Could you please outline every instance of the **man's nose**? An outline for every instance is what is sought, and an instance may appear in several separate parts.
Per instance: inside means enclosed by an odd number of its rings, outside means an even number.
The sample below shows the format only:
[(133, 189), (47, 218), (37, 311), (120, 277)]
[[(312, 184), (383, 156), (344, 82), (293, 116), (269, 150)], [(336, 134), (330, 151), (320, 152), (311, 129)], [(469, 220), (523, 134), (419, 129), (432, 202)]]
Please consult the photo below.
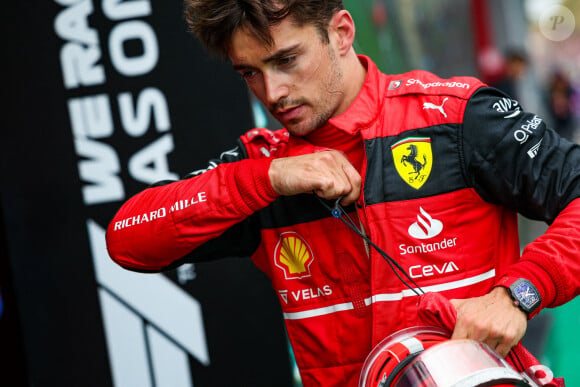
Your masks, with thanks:
[(281, 100), (287, 97), (289, 93), (289, 89), (287, 84), (283, 76), (278, 74), (266, 74), (264, 78), (265, 87), (267, 103), (270, 105), (276, 104)]

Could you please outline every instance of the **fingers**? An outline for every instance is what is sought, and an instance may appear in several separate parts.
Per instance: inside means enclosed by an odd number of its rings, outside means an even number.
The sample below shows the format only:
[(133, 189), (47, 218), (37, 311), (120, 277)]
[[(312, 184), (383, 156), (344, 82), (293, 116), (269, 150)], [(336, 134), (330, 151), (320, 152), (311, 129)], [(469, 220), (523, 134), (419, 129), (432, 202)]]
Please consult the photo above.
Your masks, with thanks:
[(360, 195), (362, 178), (356, 170), (342, 153), (337, 151), (325, 151), (310, 154), (273, 160), (270, 166), (269, 175), (272, 186), (277, 193), (283, 195), (293, 195), (301, 193), (314, 192), (319, 196), (326, 199), (335, 199), (343, 195), (341, 203), (346, 206), (357, 200)]
[(513, 346), (519, 341), (514, 332), (507, 327), (504, 329), (500, 329), (487, 325), (478, 324), (470, 325), (463, 324), (456, 325), (456, 328), (451, 338), (454, 339), (466, 339), (478, 341), (484, 343), (497, 352), (500, 356), (505, 357)]
[(485, 296), (461, 300), (450, 300), (457, 312), (457, 320), (451, 339), (469, 339), (485, 343), (504, 358), (510, 350), (524, 336), (527, 326), (527, 316), (518, 308), (514, 306), (504, 288), (496, 288)]
[(349, 163), (345, 163), (343, 166), (343, 170), (350, 184), (350, 190), (348, 194), (341, 200), (341, 204), (346, 206), (351, 204), (355, 202), (360, 197), (362, 185), (362, 179), (360, 175), (353, 166)]
[(326, 151), (317, 153), (312, 165), (315, 172), (319, 175), (314, 183), (317, 187), (314, 190), (318, 196), (327, 199), (334, 199), (343, 196), (341, 204), (349, 204), (355, 201), (360, 196), (360, 189), (361, 179), (359, 174), (342, 153), (335, 151)]
[(512, 347), (516, 345), (517, 343), (510, 344), (502, 343), (498, 343), (495, 347), (491, 345), (489, 346), (493, 349), (502, 357), (505, 358), (508, 354)]

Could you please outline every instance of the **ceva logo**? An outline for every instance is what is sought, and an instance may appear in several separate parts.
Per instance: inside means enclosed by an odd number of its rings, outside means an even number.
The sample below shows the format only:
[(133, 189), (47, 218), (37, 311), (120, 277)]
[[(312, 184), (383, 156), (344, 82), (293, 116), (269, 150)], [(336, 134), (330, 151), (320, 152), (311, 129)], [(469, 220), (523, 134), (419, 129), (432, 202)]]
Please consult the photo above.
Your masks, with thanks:
[(409, 235), (417, 239), (429, 239), (434, 237), (438, 235), (442, 232), (443, 228), (443, 224), (440, 220), (435, 219), (421, 207), (419, 209), (420, 214), (417, 215), (417, 221), (410, 226), (408, 230)]

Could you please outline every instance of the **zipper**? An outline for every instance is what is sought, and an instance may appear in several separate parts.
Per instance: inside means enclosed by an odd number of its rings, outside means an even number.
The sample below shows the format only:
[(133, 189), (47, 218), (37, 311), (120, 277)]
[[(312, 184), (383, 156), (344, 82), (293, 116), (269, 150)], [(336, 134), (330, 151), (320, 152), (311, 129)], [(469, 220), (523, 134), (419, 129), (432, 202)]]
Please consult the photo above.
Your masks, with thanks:
[[(362, 211), (362, 208), (359, 208), (359, 206), (357, 202), (355, 205), (357, 216), (359, 222), (360, 230), (365, 237), (367, 237), (368, 236), (361, 217), (359, 211)], [(368, 243), (366, 239), (363, 238), (363, 241), (365, 249), (367, 255), (367, 259), (371, 260), (370, 259), (370, 248)]]

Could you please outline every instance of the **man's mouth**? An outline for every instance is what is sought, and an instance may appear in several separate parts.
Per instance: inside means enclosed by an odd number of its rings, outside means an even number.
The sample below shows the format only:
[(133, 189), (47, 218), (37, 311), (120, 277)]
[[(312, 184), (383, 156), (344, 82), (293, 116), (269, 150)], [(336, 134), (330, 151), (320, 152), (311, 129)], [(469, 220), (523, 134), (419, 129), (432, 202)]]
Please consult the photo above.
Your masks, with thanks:
[(304, 105), (298, 105), (293, 107), (282, 109), (277, 110), (274, 115), (278, 118), (279, 121), (283, 121), (283, 122), (296, 119), (301, 115), (304, 109)]

